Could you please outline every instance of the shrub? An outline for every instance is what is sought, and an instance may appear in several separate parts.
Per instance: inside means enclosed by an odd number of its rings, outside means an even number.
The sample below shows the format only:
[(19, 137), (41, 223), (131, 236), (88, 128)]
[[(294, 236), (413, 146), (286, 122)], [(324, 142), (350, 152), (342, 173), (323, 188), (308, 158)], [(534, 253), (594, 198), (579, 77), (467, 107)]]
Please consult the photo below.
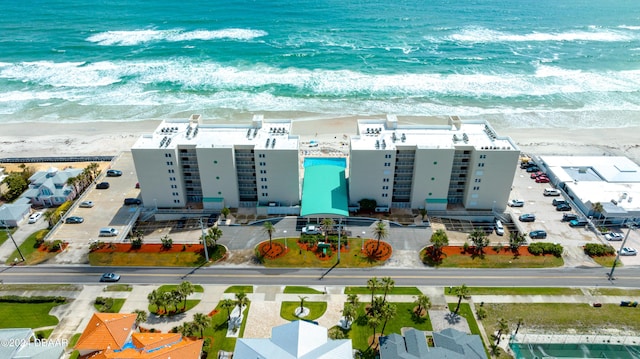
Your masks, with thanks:
[(606, 245), (594, 243), (585, 244), (584, 249), (585, 254), (589, 255), (590, 257), (614, 255), (616, 253), (614, 248), (610, 245)]
[(528, 248), (529, 252), (534, 255), (550, 254), (558, 257), (562, 256), (563, 248), (560, 244), (556, 244), (548, 242), (536, 242), (530, 244)]
[(110, 312), (110, 311), (114, 304), (114, 302), (113, 298), (99, 297), (97, 297), (95, 301), (95, 305), (96, 305), (99, 312), (105, 313)]
[(468, 242), (465, 242), (463, 245), (463, 252), (466, 253), (469, 251), (469, 247), (470, 247)]
[(134, 249), (140, 249), (142, 246), (143, 242), (141, 238), (136, 238), (132, 240), (131, 244), (131, 248)]
[(90, 251), (94, 251), (102, 248), (104, 244), (104, 242), (100, 241), (93, 241), (95, 242), (91, 242), (89, 248)]
[(48, 251), (51, 252), (56, 252), (62, 249), (62, 244), (64, 243), (60, 240), (56, 240), (54, 241), (49, 241), (45, 243), (45, 245)]
[(61, 303), (65, 303), (67, 299), (65, 297), (55, 296), (39, 296), (25, 297), (14, 295), (10, 295), (6, 296), (0, 296), (0, 302), (17, 303), (45, 303), (50, 302)]

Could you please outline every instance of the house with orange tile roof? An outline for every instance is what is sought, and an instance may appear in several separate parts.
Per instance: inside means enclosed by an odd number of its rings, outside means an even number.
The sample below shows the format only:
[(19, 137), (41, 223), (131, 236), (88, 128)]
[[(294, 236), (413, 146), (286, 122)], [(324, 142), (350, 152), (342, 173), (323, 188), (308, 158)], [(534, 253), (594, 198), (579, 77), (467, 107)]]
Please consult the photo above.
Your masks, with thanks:
[(191, 359), (196, 359), (200, 358), (203, 340), (195, 340), (183, 337), (178, 333), (142, 333), (134, 332), (136, 314), (108, 313), (95, 313), (74, 348), (79, 351), (82, 358), (91, 359), (166, 359), (170, 358)]

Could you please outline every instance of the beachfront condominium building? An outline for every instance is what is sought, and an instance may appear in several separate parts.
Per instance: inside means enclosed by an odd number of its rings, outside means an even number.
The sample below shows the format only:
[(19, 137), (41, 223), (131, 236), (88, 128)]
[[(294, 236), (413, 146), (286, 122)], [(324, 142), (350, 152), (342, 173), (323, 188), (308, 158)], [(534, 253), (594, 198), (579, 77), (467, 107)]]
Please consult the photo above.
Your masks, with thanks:
[(519, 149), (509, 137), (499, 137), (486, 120), (462, 121), (456, 117), (451, 117), (446, 125), (429, 125), (399, 126), (395, 116), (389, 116), (384, 120), (358, 120), (358, 134), (351, 137), (350, 145), (349, 206), (356, 206), (361, 199), (373, 199), (381, 211), (391, 207), (436, 210), (446, 210), (456, 206), (470, 210), (503, 210), (508, 200), (520, 153)]
[(131, 149), (139, 181), (143, 203), (148, 207), (179, 208), (190, 207), (217, 210), (227, 207), (247, 207), (277, 203), (289, 205), (299, 204), (300, 190), (298, 158), (298, 137), (290, 135), (291, 121), (263, 121), (262, 116), (254, 116), (252, 124), (238, 125), (202, 124), (200, 115), (192, 115), (188, 120), (164, 120), (153, 133), (141, 136)]
[[(457, 207), (469, 210), (503, 210), (507, 202), (516, 169), (520, 151), (510, 138), (498, 136), (488, 123), (482, 120), (462, 121), (456, 117), (451, 117), (445, 125), (398, 125), (396, 116), (389, 116), (385, 119), (358, 121), (358, 133), (351, 137), (348, 169), (344, 175), (348, 177), (342, 189), (350, 207), (356, 207), (361, 199), (374, 199), (381, 211), (398, 208), (445, 210)], [(203, 124), (198, 114), (188, 119), (163, 121), (153, 133), (142, 135), (131, 149), (141, 189), (143, 203), (148, 207), (175, 208), (190, 207), (217, 210), (227, 207), (258, 207), (281, 206), (292, 210), (287, 214), (296, 214), (295, 207), (305, 201), (301, 196), (300, 161), (301, 154), (298, 137), (290, 134), (291, 121), (266, 121), (260, 116), (254, 116), (252, 124), (242, 125)], [(335, 197), (335, 193), (313, 193), (316, 200), (322, 196)], [(306, 201), (315, 201), (310, 196)], [(313, 171), (304, 174), (310, 176)]]

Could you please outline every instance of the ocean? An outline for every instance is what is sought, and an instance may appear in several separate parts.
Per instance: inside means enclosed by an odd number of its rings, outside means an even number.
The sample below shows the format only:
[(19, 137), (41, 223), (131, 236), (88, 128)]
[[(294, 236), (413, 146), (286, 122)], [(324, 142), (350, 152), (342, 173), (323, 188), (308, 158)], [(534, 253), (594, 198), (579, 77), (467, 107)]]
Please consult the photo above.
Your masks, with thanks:
[(0, 123), (33, 121), (46, 122), (129, 121), (186, 117), (195, 112), (220, 121), (248, 121), (254, 113), (295, 119), (395, 114), (399, 116), (460, 116), (464, 118), (486, 118), (500, 127), (623, 127), (640, 125), (640, 3), (636, 0), (585, 1), (581, 0), (426, 0), (298, 0), (227, 1), (111, 0), (21, 0), (0, 3)]

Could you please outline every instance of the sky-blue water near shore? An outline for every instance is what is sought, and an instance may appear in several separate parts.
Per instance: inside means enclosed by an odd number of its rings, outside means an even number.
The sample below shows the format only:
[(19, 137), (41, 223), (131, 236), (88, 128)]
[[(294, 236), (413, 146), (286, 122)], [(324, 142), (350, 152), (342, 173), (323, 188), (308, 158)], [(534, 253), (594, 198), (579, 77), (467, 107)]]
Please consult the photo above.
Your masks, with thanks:
[(418, 116), (481, 116), (498, 122), (502, 126), (529, 127), (579, 126), (596, 127), (640, 125), (640, 102), (640, 3), (636, 0), (579, 1), (575, 0), (428, 0), (298, 0), (227, 1), (109, 0), (25, 0), (0, 3), (0, 122), (138, 120), (186, 116), (198, 112), (206, 118), (235, 120), (256, 113), (323, 116), (396, 114)]

